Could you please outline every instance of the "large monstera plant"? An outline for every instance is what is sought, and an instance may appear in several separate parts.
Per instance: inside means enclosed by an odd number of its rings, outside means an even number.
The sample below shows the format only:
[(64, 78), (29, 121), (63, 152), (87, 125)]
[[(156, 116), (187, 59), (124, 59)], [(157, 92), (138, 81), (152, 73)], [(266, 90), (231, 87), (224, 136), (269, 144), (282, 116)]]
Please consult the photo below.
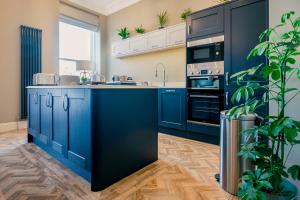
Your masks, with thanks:
[[(264, 56), (269, 60), (267, 65), (262, 64), (241, 72), (234, 74), (231, 78), (236, 81), (239, 87), (235, 92), (231, 100), (236, 105), (226, 113), (232, 118), (239, 118), (240, 115), (254, 113), (262, 106), (267, 106), (269, 102), (276, 103), (278, 112), (274, 115), (266, 116), (259, 126), (254, 127), (240, 133), (245, 134), (246, 142), (242, 145), (239, 155), (247, 159), (251, 159), (256, 166), (255, 170), (246, 171), (243, 175), (240, 185), (239, 195), (241, 199), (248, 200), (263, 200), (267, 198), (267, 194), (274, 194), (280, 196), (288, 196), (292, 194), (284, 188), (285, 179), (290, 178), (300, 181), (300, 168), (299, 163), (294, 163), (294, 165), (287, 167), (287, 162), (292, 151), (295, 146), (300, 144), (298, 137), (300, 130), (300, 122), (288, 116), (286, 112), (286, 108), (295, 98), (300, 92), (299, 87), (294, 87), (290, 87), (288, 83), (291, 79), (299, 81), (297, 86), (300, 86), (300, 69), (295, 60), (300, 54), (299, 48), (300, 44), (300, 17), (296, 18), (294, 12), (289, 12), (282, 15), (280, 24), (272, 28), (265, 30), (260, 36), (260, 42), (248, 55), (247, 59), (253, 59), (253, 57)], [(297, 108), (299, 113), (300, 103)]]

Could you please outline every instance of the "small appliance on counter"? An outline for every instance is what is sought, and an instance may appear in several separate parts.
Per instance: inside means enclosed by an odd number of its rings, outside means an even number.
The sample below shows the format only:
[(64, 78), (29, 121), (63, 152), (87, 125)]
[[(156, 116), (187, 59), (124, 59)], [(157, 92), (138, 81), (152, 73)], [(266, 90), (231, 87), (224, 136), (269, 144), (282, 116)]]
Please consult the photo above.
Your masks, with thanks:
[(38, 73), (33, 75), (33, 85), (57, 85), (59, 81), (59, 76), (55, 74), (45, 73)]
[(106, 85), (137, 85), (137, 82), (133, 81), (109, 81), (111, 82), (106, 82)]
[(118, 75), (113, 75), (112, 80), (113, 81), (107, 82), (105, 83), (108, 85), (137, 85), (137, 82), (132, 79), (134, 78), (130, 77), (129, 77), (125, 75), (120, 76)]
[(70, 85), (79, 85), (80, 81), (80, 80), (79, 76), (69, 75), (60, 75), (59, 78), (59, 85), (65, 85), (63, 86)]
[(105, 76), (97, 72), (93, 72), (91, 76), (91, 84), (94, 85), (98, 85), (105, 84), (106, 80)]
[(58, 85), (79, 85), (80, 82), (79, 77), (80, 76), (66, 75), (49, 74), (45, 73), (38, 73), (33, 75), (33, 85), (43, 86)]

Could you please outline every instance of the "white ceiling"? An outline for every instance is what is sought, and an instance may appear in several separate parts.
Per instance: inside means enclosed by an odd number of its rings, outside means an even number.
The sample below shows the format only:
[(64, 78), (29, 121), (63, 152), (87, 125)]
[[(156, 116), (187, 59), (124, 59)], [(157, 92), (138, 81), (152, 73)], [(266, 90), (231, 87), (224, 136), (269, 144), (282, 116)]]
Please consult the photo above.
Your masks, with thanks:
[(140, 1), (141, 0), (68, 0), (79, 5), (87, 8), (91, 10), (95, 11), (104, 15), (109, 15), (122, 9), (127, 7)]

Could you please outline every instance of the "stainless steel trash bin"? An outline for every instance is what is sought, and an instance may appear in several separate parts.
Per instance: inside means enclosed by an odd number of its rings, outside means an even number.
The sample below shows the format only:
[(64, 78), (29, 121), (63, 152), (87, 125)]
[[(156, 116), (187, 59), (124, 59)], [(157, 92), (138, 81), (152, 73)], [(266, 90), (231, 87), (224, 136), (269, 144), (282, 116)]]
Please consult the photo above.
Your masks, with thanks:
[(254, 168), (253, 167), (250, 161), (243, 158), (237, 155), (240, 150), (241, 144), (245, 143), (245, 137), (241, 134), (241, 131), (245, 130), (254, 126), (255, 124), (256, 116), (255, 114), (245, 115), (241, 116), (238, 120), (236, 119), (230, 120), (228, 116), (224, 115), (226, 111), (221, 111), (221, 139), (220, 144), (221, 142), (220, 163), (220, 184), (223, 189), (228, 192), (235, 195), (238, 191), (239, 181), (244, 171)]

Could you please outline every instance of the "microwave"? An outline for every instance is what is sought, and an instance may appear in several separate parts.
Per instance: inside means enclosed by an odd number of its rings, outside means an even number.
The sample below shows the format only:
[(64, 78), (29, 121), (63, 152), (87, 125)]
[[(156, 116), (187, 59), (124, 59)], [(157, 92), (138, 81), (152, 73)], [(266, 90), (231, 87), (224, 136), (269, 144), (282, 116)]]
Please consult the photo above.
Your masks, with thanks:
[(187, 42), (187, 64), (203, 63), (212, 62), (223, 61), (224, 59), (224, 36), (218, 36), (216, 37), (208, 38), (199, 40), (191, 41)]

